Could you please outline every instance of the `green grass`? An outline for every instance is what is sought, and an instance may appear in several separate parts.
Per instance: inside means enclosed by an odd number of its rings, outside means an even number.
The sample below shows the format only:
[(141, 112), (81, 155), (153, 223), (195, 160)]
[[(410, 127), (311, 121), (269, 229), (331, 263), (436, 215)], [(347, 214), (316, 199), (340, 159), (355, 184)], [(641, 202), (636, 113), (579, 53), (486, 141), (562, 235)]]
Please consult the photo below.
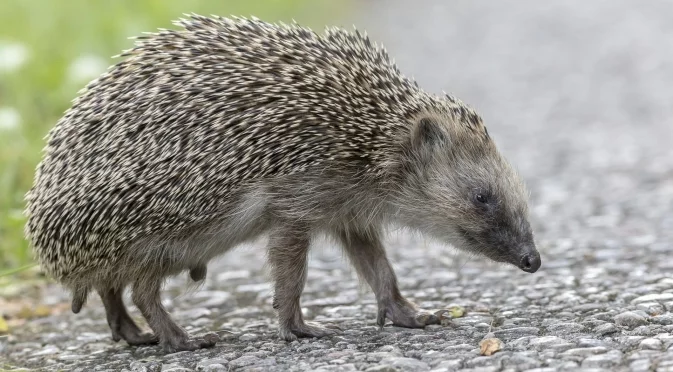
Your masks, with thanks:
[(319, 31), (345, 9), (347, 2), (339, 0), (326, 1), (304, 0), (248, 0), (244, 1), (222, 0), (205, 1), (185, 0), (125, 0), (103, 1), (77, 0), (1, 0), (0, 5), (0, 59), (3, 46), (8, 44), (24, 46), (27, 60), (17, 69), (10, 71), (0, 71), (0, 112), (7, 114), (7, 107), (20, 115), (19, 125), (9, 129), (0, 127), (0, 272), (28, 264), (32, 261), (32, 255), (23, 234), (24, 218), (22, 214), (25, 193), (31, 187), (35, 167), (40, 159), (45, 136), (69, 105), (76, 94), (88, 81), (73, 81), (69, 72), (74, 61), (83, 56), (92, 56), (105, 68), (116, 61), (109, 57), (133, 46), (129, 37), (161, 27), (172, 28), (171, 21), (187, 13), (254, 16), (270, 21), (289, 21), (294, 19)]

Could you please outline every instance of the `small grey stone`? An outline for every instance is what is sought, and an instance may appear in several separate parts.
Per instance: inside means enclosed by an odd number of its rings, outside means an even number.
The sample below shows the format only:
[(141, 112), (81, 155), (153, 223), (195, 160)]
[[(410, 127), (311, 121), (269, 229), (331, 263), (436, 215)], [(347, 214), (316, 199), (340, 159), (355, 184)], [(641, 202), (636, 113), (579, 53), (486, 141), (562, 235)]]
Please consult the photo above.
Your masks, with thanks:
[(667, 334), (662, 334), (654, 336), (654, 338), (661, 340), (663, 344), (663, 349), (667, 350), (670, 349), (671, 345), (673, 345), (673, 335), (666, 333)]
[(176, 312), (176, 316), (187, 319), (193, 320), (201, 318), (211, 316), (212, 311), (206, 308), (196, 307), (192, 307), (194, 308), (184, 309), (178, 312)]
[(647, 319), (650, 316), (645, 311), (638, 309), (634, 310), (633, 309), (633, 314), (634, 313), (643, 317)]
[(547, 326), (547, 331), (551, 332), (555, 334), (565, 335), (582, 332), (586, 329), (583, 325), (576, 323), (559, 323)]
[(652, 364), (650, 360), (648, 359), (639, 359), (632, 361), (629, 365), (630, 370), (633, 372), (647, 372), (651, 370), (651, 366)]
[(491, 356), (479, 356), (467, 361), (466, 362), (466, 366), (473, 368), (480, 368), (492, 366), (501, 367), (501, 360)]
[(160, 372), (162, 367), (161, 363), (160, 363), (157, 361), (151, 361), (145, 364), (146, 369), (147, 367), (148, 372)]
[(486, 367), (473, 368), (461, 369), (460, 372), (502, 372), (502, 369), (498, 366), (484, 366)]
[(638, 297), (632, 300), (631, 302), (633, 305), (645, 302), (650, 302), (654, 301), (663, 302), (673, 300), (673, 293), (661, 293), (659, 294), (650, 294)]
[(371, 362), (378, 362), (384, 359), (399, 357), (403, 356), (402, 355), (401, 353), (383, 352), (370, 352), (372, 353), (367, 353), (365, 360)]
[(666, 360), (662, 360), (658, 362), (658, 368), (673, 368), (673, 359), (670, 359)]
[(673, 323), (673, 314), (669, 313), (658, 315), (652, 317), (651, 319), (653, 323), (664, 325), (672, 325)]
[(576, 347), (576, 344), (568, 342), (563, 342), (565, 343), (561, 343), (547, 346), (550, 349), (558, 352), (562, 352)]
[(663, 345), (662, 341), (658, 339), (654, 338), (647, 338), (643, 340), (640, 343), (639, 347), (642, 349), (657, 350), (661, 350)]
[(196, 370), (207, 372), (222, 372), (230, 370), (222, 364), (214, 363), (215, 364), (210, 364), (206, 366), (202, 367), (202, 369), (198, 369)]
[(413, 358), (401, 357), (392, 357), (394, 358), (389, 358), (382, 361), (382, 365), (383, 364), (389, 365), (398, 369), (402, 371), (427, 371), (431, 368), (425, 363), (419, 360)]
[(657, 325), (642, 325), (644, 326), (639, 326), (630, 331), (630, 335), (650, 336), (656, 335), (658, 332), (659, 334), (658, 327), (661, 327)]
[(266, 283), (248, 284), (243, 284), (236, 287), (236, 292), (238, 293), (249, 292), (258, 293), (263, 292), (267, 292), (272, 290), (272, 284), (268, 282), (264, 282)]
[[(132, 358), (131, 354), (127, 352), (118, 352), (111, 356), (112, 359), (123, 360), (128, 360)], [(169, 354), (165, 357), (170, 358), (179, 353), (174, 353), (176, 354)]]
[(222, 306), (227, 303), (232, 301), (230, 293), (225, 291), (199, 291), (194, 297), (194, 304), (196, 307), (207, 308), (217, 308)]
[(257, 335), (253, 333), (247, 333), (240, 336), (239, 335), (239, 340), (246, 342), (254, 341), (258, 339), (258, 335)]
[(390, 365), (376, 365), (378, 366), (373, 366), (366, 369), (365, 371), (368, 372), (396, 372), (399, 370), (394, 367)]
[(614, 324), (610, 323), (606, 323), (598, 326), (594, 328), (594, 332), (602, 336), (607, 334), (614, 333), (619, 331), (619, 328)]
[(547, 346), (553, 345), (565, 342), (564, 339), (557, 336), (543, 336), (541, 337), (535, 337), (530, 339), (528, 345), (530, 347), (544, 348)]
[(617, 365), (621, 362), (622, 358), (622, 353), (618, 350), (613, 350), (605, 354), (597, 355), (590, 356), (583, 360), (581, 364), (583, 368), (611, 368)]
[(59, 360), (64, 361), (75, 361), (85, 359), (86, 357), (85, 355), (73, 354), (62, 353), (55, 357)]
[(582, 348), (578, 348), (570, 349), (565, 351), (560, 355), (565, 356), (577, 356), (584, 357), (592, 355), (601, 354), (607, 352), (607, 348), (599, 346), (597, 347)]
[(503, 366), (508, 367), (517, 367), (519, 370), (535, 368), (541, 366), (542, 362), (536, 358), (533, 358), (531, 355), (522, 353), (514, 353), (511, 357), (507, 359), (503, 358)]
[(506, 339), (507, 340), (520, 338), (524, 336), (533, 335), (539, 335), (540, 329), (536, 327), (514, 327), (516, 328), (503, 329), (493, 332), (496, 338)]
[(640, 303), (635, 307), (638, 309), (643, 311), (649, 315), (657, 315), (662, 314), (665, 310), (664, 311), (664, 306), (659, 303), (655, 302), (643, 302), (645, 303)]
[(617, 315), (614, 318), (615, 323), (618, 325), (627, 327), (632, 328), (643, 325), (648, 324), (646, 318), (642, 316), (635, 313), (635, 312), (628, 311)]
[(458, 344), (460, 345), (455, 345), (449, 346), (443, 349), (442, 352), (445, 353), (453, 354), (457, 352), (464, 351), (469, 351), (476, 348), (475, 347), (474, 345), (464, 344)]
[(56, 354), (60, 352), (60, 349), (54, 345), (46, 345), (46, 346), (42, 348), (42, 349), (31, 354), (32, 357), (40, 356), (51, 355)]
[(528, 347), (530, 339), (531, 339), (535, 338), (531, 336), (525, 336), (527, 337), (522, 337), (517, 339), (508, 341), (507, 345), (509, 350), (510, 349), (512, 350), (517, 349), (525, 349)]
[(198, 362), (196, 366), (197, 371), (198, 370), (207, 370), (207, 366), (208, 367), (212, 365), (221, 365), (225, 366), (227, 365), (229, 361), (227, 359), (223, 358), (213, 358), (211, 359), (203, 359)]
[(245, 367), (257, 364), (261, 362), (261, 359), (255, 356), (249, 355), (245, 355), (233, 360), (229, 361), (229, 366), (232, 368), (238, 368)]
[(460, 359), (454, 359), (450, 360), (445, 360), (441, 362), (436, 366), (435, 365), (435, 369), (442, 369), (453, 370), (460, 369), (463, 365), (463, 361)]
[(148, 369), (145, 363), (138, 361), (134, 361), (130, 363), (129, 367), (131, 372), (148, 372)]
[(627, 336), (617, 337), (616, 340), (621, 344), (628, 347), (632, 347), (639, 344), (642, 339), (643, 341), (644, 337), (642, 336), (636, 336), (631, 335)]
[(591, 303), (587, 304), (577, 305), (572, 308), (573, 311), (580, 312), (586, 312), (598, 310), (603, 310), (607, 308), (607, 304), (597, 303)]
[(577, 343), (578, 347), (584, 348), (602, 346), (608, 348), (609, 348), (609, 345), (603, 340), (591, 338), (581, 338), (576, 341), (578, 342)]

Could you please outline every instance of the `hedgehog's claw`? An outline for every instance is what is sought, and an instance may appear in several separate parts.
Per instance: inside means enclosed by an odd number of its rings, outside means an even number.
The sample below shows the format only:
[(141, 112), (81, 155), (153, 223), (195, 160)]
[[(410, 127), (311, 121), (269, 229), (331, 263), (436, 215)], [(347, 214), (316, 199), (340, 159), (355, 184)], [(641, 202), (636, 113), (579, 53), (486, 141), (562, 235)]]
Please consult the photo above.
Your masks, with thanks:
[(166, 352), (171, 353), (183, 351), (192, 351), (197, 350), (203, 348), (209, 348), (214, 347), (219, 340), (219, 335), (212, 333), (208, 333), (201, 337), (195, 338), (191, 338), (187, 337), (183, 338), (177, 338), (163, 342), (162, 343), (163, 348)]
[(339, 327), (327, 325), (322, 326), (311, 322), (303, 323), (287, 327), (281, 327), (279, 334), (280, 338), (290, 342), (296, 340), (299, 338), (319, 338), (337, 335), (342, 331)]
[(153, 333), (140, 331), (140, 329), (134, 330), (136, 329), (122, 328), (117, 335), (115, 340), (115, 335), (113, 331), (113, 338), (116, 342), (120, 338), (124, 339), (128, 344), (132, 346), (145, 345), (149, 345), (158, 343), (158, 339)]
[(434, 313), (420, 309), (414, 304), (406, 300), (402, 301), (391, 301), (379, 305), (379, 310), (377, 319), (377, 323), (382, 329), (386, 318), (390, 319), (392, 321), (393, 325), (408, 328), (422, 328), (427, 325), (436, 324), (440, 324), (441, 320), (439, 315)]

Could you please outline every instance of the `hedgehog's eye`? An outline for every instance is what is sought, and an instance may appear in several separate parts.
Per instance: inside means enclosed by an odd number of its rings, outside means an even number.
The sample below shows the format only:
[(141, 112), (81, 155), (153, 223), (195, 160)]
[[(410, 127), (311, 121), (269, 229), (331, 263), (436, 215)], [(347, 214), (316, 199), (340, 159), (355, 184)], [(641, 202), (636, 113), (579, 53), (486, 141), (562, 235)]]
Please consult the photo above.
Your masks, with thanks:
[(483, 194), (476, 194), (475, 199), (478, 203), (484, 204), (488, 203), (488, 198)]

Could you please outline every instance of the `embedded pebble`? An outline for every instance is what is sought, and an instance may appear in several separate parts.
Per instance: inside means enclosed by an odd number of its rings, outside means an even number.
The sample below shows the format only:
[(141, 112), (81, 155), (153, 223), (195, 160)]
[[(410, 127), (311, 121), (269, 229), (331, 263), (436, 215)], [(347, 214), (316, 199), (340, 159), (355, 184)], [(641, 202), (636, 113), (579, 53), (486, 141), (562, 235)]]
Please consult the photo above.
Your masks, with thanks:
[(602, 336), (607, 334), (614, 333), (619, 331), (618, 327), (611, 323), (607, 323), (598, 326), (593, 330), (595, 333)]
[(611, 368), (621, 363), (622, 357), (622, 353), (618, 350), (613, 350), (605, 354), (597, 355), (590, 356), (583, 360), (581, 366), (584, 368)]
[(652, 366), (652, 362), (648, 359), (639, 359), (632, 361), (629, 365), (629, 369), (633, 372), (648, 372), (650, 371)]
[(385, 359), (380, 362), (385, 365), (389, 365), (394, 368), (401, 371), (427, 371), (431, 368), (425, 363), (419, 360), (413, 358), (397, 357)]
[(249, 333), (239, 336), (239, 340), (246, 342), (254, 341), (258, 339), (258, 335)]
[(626, 326), (624, 327), (634, 328), (638, 326), (644, 325), (648, 323), (646, 318), (636, 313), (631, 311), (627, 311), (617, 315), (614, 318), (615, 323), (620, 326)]
[(673, 293), (661, 293), (659, 294), (650, 294), (638, 297), (632, 300), (631, 303), (634, 304), (646, 303), (654, 301), (663, 302), (673, 300)]
[(541, 337), (537, 337), (530, 339), (528, 345), (531, 347), (545, 348), (547, 346), (559, 344), (565, 342), (564, 339), (557, 336), (543, 336)]
[(641, 349), (659, 350), (661, 349), (663, 345), (662, 341), (654, 338), (648, 338), (643, 340), (642, 340), (639, 345)]

